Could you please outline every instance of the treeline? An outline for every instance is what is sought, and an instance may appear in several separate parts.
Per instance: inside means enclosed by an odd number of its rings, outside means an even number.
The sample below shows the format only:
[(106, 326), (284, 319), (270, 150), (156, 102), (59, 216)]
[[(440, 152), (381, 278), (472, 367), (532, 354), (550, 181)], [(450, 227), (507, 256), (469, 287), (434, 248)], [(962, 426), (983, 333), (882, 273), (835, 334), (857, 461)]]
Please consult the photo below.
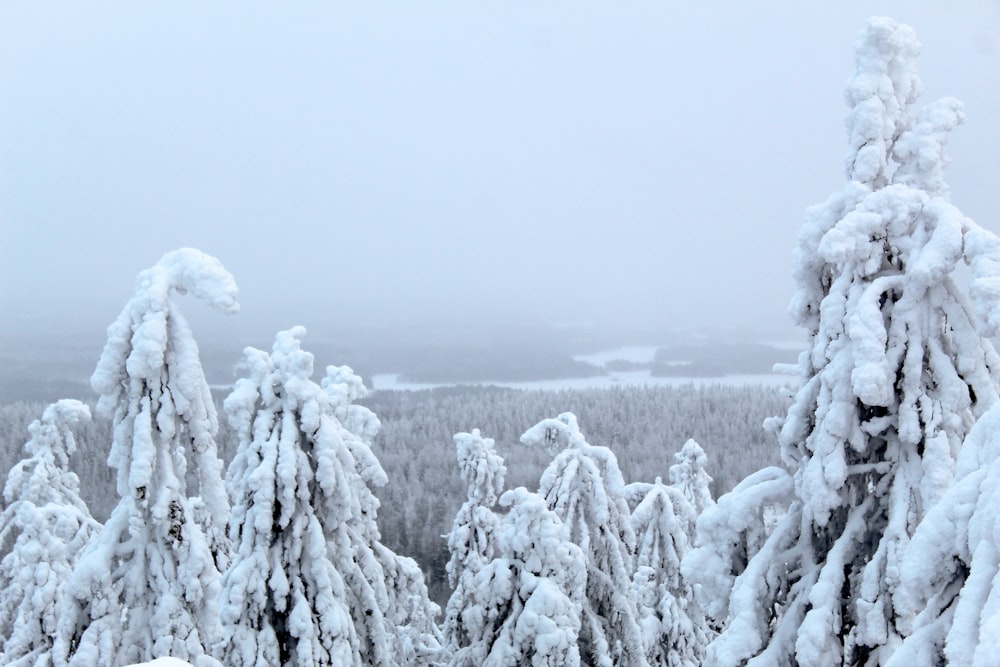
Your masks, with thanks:
[[(537, 488), (540, 474), (552, 457), (546, 451), (521, 445), (518, 440), (524, 429), (549, 415), (567, 411), (577, 414), (589, 441), (613, 449), (627, 482), (651, 481), (658, 475), (665, 479), (675, 454), (689, 437), (702, 445), (707, 454), (713, 494), (716, 498), (752, 472), (777, 462), (777, 447), (773, 437), (760, 426), (765, 417), (784, 414), (788, 401), (775, 387), (711, 385), (670, 387), (624, 386), (609, 389), (530, 391), (493, 387), (455, 387), (418, 391), (378, 391), (362, 402), (378, 416), (383, 426), (372, 447), (389, 477), (389, 483), (376, 491), (381, 503), (378, 520), (386, 545), (417, 560), (424, 570), (432, 599), (443, 605), (450, 591), (444, 568), (449, 556), (443, 535), (449, 532), (456, 512), (466, 496), (455, 458), (454, 434), (476, 428), (494, 440), (508, 464), (508, 487)], [(72, 468), (81, 477), (81, 495), (97, 520), (104, 522), (117, 502), (113, 472), (106, 463), (111, 436), (110, 421), (99, 417), (77, 427), (78, 452), (73, 457)], [(44, 403), (20, 402), (0, 406), (0, 473), (5, 478), (10, 468), (23, 457), (28, 425), (42, 414)], [(219, 451), (227, 467), (236, 451), (236, 437), (225, 420), (220, 420)]]
[(447, 546), (441, 536), (449, 532), (454, 514), (464, 499), (465, 489), (455, 462), (452, 434), (477, 428), (495, 441), (508, 466), (507, 487), (538, 488), (540, 474), (552, 458), (545, 450), (519, 445), (521, 432), (549, 415), (567, 411), (577, 414), (588, 441), (614, 450), (626, 481), (652, 481), (657, 475), (666, 479), (674, 455), (689, 438), (698, 441), (705, 449), (716, 498), (750, 473), (778, 461), (776, 440), (761, 427), (766, 417), (784, 414), (788, 401), (775, 387), (710, 385), (671, 387), (627, 386), (605, 389), (546, 391), (528, 391), (489, 387), (462, 387), (417, 391), (374, 392), (364, 403), (379, 416), (383, 427), (373, 447), (389, 477), (389, 484), (378, 491), (382, 505), (379, 521), (387, 545), (418, 560), (424, 569), (432, 597), (440, 603), (449, 594), (443, 567), (448, 558)]

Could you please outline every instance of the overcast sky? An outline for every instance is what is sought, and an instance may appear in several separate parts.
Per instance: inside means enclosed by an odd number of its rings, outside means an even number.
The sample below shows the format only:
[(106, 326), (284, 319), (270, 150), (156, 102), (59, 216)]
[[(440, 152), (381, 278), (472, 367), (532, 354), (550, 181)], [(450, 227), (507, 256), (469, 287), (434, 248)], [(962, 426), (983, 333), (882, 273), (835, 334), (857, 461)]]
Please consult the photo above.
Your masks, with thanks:
[(804, 209), (842, 188), (845, 146), (843, 88), (853, 69), (853, 41), (869, 14), (887, 14), (914, 26), (925, 48), (920, 63), (927, 101), (949, 94), (966, 102), (967, 120), (950, 143), (952, 199), (968, 216), (1000, 232), (1000, 2), (950, 2), (457, 2), (355, 3), (99, 3), (5, 2), (0, 7), (0, 312), (5, 319), (68, 313), (109, 323), (131, 294), (135, 275), (173, 248), (192, 245), (218, 257), (240, 284), (244, 317), (278, 328), (338, 321), (403, 328), (422, 321), (630, 323), (706, 327), (789, 328), (790, 254)]

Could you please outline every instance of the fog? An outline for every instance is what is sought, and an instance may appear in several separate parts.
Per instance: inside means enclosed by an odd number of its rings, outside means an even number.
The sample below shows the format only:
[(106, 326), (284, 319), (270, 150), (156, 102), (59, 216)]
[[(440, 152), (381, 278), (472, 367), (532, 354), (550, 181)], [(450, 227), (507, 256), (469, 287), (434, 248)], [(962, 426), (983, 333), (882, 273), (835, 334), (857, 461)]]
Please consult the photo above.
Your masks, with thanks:
[(412, 331), (428, 327), (480, 328), (559, 324), (760, 332), (793, 331), (785, 309), (792, 293), (791, 252), (804, 209), (842, 188), (845, 147), (843, 87), (853, 68), (853, 40), (870, 14), (887, 14), (914, 26), (925, 48), (920, 62), (926, 102), (950, 94), (966, 103), (967, 121), (950, 142), (952, 199), (968, 216), (1000, 232), (1000, 3), (985, 0), (953, 3), (787, 3), (435, 2), (269, 5), (254, 3), (3, 3), (0, 12), (0, 310), (7, 332), (42, 328), (63, 333), (107, 325), (131, 294), (135, 276), (169, 250), (191, 245), (218, 257), (238, 280), (243, 311), (233, 319), (199, 317), (200, 334), (245, 330), (255, 341), (296, 323), (337, 334), (340, 330)]

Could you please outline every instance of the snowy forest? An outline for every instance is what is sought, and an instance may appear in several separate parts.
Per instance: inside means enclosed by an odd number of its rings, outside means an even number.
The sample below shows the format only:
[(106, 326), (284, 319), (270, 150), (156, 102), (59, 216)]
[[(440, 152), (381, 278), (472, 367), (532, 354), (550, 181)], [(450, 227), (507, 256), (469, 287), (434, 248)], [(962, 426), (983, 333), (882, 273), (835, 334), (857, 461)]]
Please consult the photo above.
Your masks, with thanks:
[(621, 388), (589, 392), (524, 392), (494, 388), (438, 390), (417, 400), (405, 392), (371, 392), (349, 365), (318, 367), (303, 326), (276, 332), (271, 350), (246, 347), (241, 376), (218, 403), (205, 377), (194, 332), (180, 310), (185, 299), (198, 300), (223, 315), (239, 311), (237, 282), (218, 259), (193, 248), (175, 249), (137, 277), (134, 295), (111, 326), (91, 382), (99, 400), (65, 398), (46, 407), (24, 403), (0, 408), (3, 440), (24, 458), (9, 463), (0, 518), (0, 664), (123, 667), (172, 657), (167, 666), (449, 665), (454, 667), (536, 665), (636, 666), (839, 665), (877, 666), (994, 665), (1000, 637), (1000, 363), (990, 338), (1000, 334), (1000, 240), (952, 204), (944, 175), (948, 134), (964, 121), (963, 106), (952, 98), (922, 104), (915, 31), (883, 17), (865, 25), (855, 46), (855, 72), (848, 83), (846, 182), (824, 202), (807, 209), (790, 266), (797, 286), (789, 312), (809, 337), (788, 392), (758, 388)]

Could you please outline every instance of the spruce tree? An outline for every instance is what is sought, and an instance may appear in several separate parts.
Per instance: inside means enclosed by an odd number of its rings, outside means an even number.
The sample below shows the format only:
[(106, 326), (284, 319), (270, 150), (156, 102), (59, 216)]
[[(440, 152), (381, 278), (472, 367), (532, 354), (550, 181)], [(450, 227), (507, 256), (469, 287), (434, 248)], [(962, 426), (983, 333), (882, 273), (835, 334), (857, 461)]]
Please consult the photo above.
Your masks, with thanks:
[[(245, 351), (250, 377), (239, 380), (224, 406), (239, 437), (239, 448), (227, 475), (234, 508), (228, 532), (234, 548), (232, 563), (224, 576), (221, 608), (224, 636), (219, 650), (227, 667), (432, 664), (440, 650), (431, 620), (434, 613), (416, 563), (396, 555), (380, 544), (376, 520), (378, 502), (367, 484), (385, 482), (385, 475), (362, 435), (378, 421), (363, 408), (349, 404), (358, 393), (353, 373), (332, 368), (322, 387), (311, 380), (314, 357), (301, 349), (302, 327), (279, 333), (271, 354), (250, 348)], [(337, 417), (352, 417), (350, 430)]]
[(707, 457), (700, 445), (694, 439), (687, 439), (681, 450), (674, 455), (676, 463), (670, 467), (669, 474), (670, 484), (680, 490), (693, 508), (696, 516), (700, 515), (708, 507), (714, 505), (710, 487), (712, 479), (705, 469)]
[(100, 524), (92, 518), (86, 505), (79, 495), (79, 479), (68, 468), (69, 457), (77, 449), (72, 427), (91, 418), (90, 409), (79, 401), (66, 399), (46, 407), (41, 419), (29, 425), (30, 438), (24, 447), (30, 456), (11, 468), (4, 490), (5, 508), (0, 516), (0, 543), (11, 547), (0, 564), (0, 663), (7, 665), (51, 665), (53, 638), (56, 633), (64, 582), (75, 567), (80, 552), (100, 529)]
[[(166, 254), (157, 265), (139, 274), (135, 294), (109, 329), (107, 342), (91, 382), (100, 397), (97, 410), (113, 419), (113, 438), (108, 463), (117, 470), (118, 503), (100, 534), (83, 553), (66, 587), (67, 594), (55, 648), (58, 660), (68, 659), (71, 665), (121, 665), (170, 655), (199, 664), (213, 664), (208, 649), (219, 639), (217, 563), (225, 559), (226, 544), (213, 536), (217, 529), (197, 521), (195, 505), (208, 509), (200, 514), (219, 520), (229, 515), (214, 438), (218, 421), (192, 333), (174, 298), (188, 292), (226, 314), (238, 310), (236, 284), (218, 260), (189, 247)], [(197, 494), (189, 494), (186, 480), (188, 451), (194, 457)], [(199, 496), (195, 504), (188, 495)]]
[(646, 485), (645, 493), (631, 514), (631, 522), (637, 541), (633, 582), (639, 609), (638, 618), (643, 634), (648, 664), (669, 667), (695, 667), (702, 664), (709, 635), (704, 615), (694, 596), (691, 585), (682, 574), (681, 564), (690, 547), (690, 537), (696, 517), (696, 510), (680, 489), (663, 484), (659, 477), (654, 483)]
[[(943, 174), (947, 133), (964, 119), (960, 103), (948, 98), (918, 109), (920, 84), (914, 64), (920, 47), (911, 29), (884, 18), (871, 19), (856, 44), (856, 73), (847, 88), (849, 150), (846, 187), (823, 204), (809, 210), (795, 250), (794, 273), (798, 288), (791, 307), (797, 322), (810, 332), (810, 345), (800, 362), (803, 381), (779, 433), (783, 459), (794, 472), (795, 502), (736, 580), (730, 597), (728, 626), (709, 648), (708, 661), (715, 664), (883, 665), (900, 641), (900, 615), (892, 600), (900, 581), (900, 561), (916, 525), (950, 485), (957, 451), (975, 420), (997, 400), (998, 357), (984, 334), (995, 333), (1000, 314), (992, 271), (1000, 260), (994, 238), (965, 217), (950, 201)], [(981, 330), (954, 272), (965, 261), (974, 273), (970, 292), (987, 328)]]
[(581, 616), (581, 658), (586, 664), (614, 666), (647, 665), (642, 637), (637, 618), (638, 607), (632, 584), (636, 541), (625, 496), (625, 484), (615, 456), (609, 449), (587, 444), (573, 413), (563, 413), (556, 418), (543, 420), (522, 435), (521, 442), (530, 445), (544, 445), (559, 452), (541, 476), (539, 493), (562, 521), (566, 540), (581, 547), (587, 562), (586, 599)]
[(470, 433), (458, 433), (454, 437), (461, 474), (467, 486), (467, 499), (456, 515), (452, 530), (448, 537), (448, 545), (451, 556), (446, 568), (453, 591), (447, 606), (443, 631), (447, 642), (452, 651), (469, 645), (471, 639), (469, 630), (463, 623), (462, 611), (468, 606), (475, 591), (473, 581), (480, 570), (496, 556), (500, 525), (500, 520), (493, 509), (503, 488), (506, 471), (502, 457), (494, 451), (494, 440), (482, 437), (477, 428)]
[(468, 602), (462, 612), (462, 624), (469, 642), (456, 650), (450, 663), (454, 667), (517, 667), (524, 665), (559, 667), (571, 667), (582, 664), (580, 646), (581, 617), (585, 604), (586, 556), (577, 545), (566, 541), (564, 527), (557, 514), (549, 509), (543, 498), (520, 487), (501, 495), (500, 505), (509, 509), (503, 520), (497, 545), (497, 556), (480, 570), (473, 579)]
[(907, 636), (892, 656), (889, 667), (928, 667), (945, 664), (987, 667), (996, 663), (1000, 648), (1000, 569), (1000, 406), (994, 406), (976, 424), (967, 438), (958, 459), (956, 481), (919, 524), (901, 563), (900, 582), (893, 599), (899, 620), (898, 627)]

